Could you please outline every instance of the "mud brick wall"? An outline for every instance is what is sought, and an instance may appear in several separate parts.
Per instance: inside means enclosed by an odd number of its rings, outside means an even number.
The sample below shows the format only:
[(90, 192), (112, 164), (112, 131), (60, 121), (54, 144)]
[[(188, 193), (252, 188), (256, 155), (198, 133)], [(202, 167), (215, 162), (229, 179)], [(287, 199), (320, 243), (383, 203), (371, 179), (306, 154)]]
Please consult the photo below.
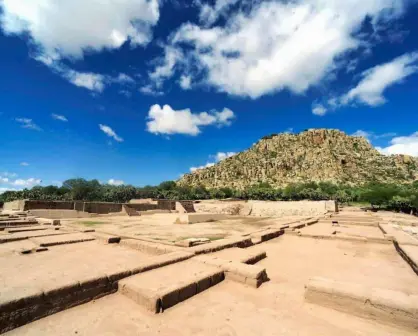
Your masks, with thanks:
[(122, 210), (122, 204), (118, 203), (106, 203), (86, 202), (84, 205), (84, 211), (87, 212), (92, 213), (105, 214), (117, 212), (121, 212)]
[(169, 211), (176, 210), (176, 201), (168, 200), (158, 200), (158, 209), (167, 210), (171, 210)]
[(158, 205), (157, 204), (147, 203), (127, 203), (129, 204), (125, 204), (129, 207), (136, 210), (137, 211), (142, 211), (155, 210), (159, 209)]
[(70, 201), (54, 201), (34, 200), (28, 200), (24, 201), (24, 209), (22, 210), (30, 210), (49, 209), (72, 210), (74, 209), (74, 202)]

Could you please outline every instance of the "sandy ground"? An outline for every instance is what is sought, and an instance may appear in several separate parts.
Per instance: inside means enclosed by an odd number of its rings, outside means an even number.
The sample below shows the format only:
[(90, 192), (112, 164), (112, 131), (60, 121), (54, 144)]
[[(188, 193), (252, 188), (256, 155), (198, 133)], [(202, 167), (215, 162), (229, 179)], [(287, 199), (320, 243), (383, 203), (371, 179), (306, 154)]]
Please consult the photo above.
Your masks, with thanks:
[(121, 216), (102, 216), (95, 218), (87, 219), (82, 219), (62, 220), (63, 224), (75, 225), (79, 227), (91, 228), (97, 230), (116, 234), (169, 242), (173, 242), (189, 238), (204, 238), (217, 239), (244, 234), (255, 231), (273, 224), (286, 223), (304, 219), (307, 217), (295, 216), (276, 218), (264, 218), (233, 216), (225, 220), (187, 225), (183, 224), (174, 224), (175, 220), (180, 216), (177, 214), (155, 214), (149, 215), (131, 217)]
[(344, 235), (342, 236), (361, 237), (383, 239), (385, 238), (381, 230), (377, 227), (367, 226), (347, 225), (341, 224), (334, 226), (330, 223), (319, 223), (300, 229), (301, 234), (317, 235), (332, 236), (334, 231), (336, 236)]
[(319, 276), (363, 284), (368, 286), (399, 290), (409, 293), (418, 293), (418, 278), (391, 245), (321, 240), (285, 235), (277, 239), (249, 248), (265, 250), (268, 257), (257, 264), (266, 267), (270, 280), (257, 289), (233, 282), (225, 281), (158, 315), (152, 315), (129, 299), (118, 293), (98, 300), (48, 317), (12, 331), (6, 335), (30, 336), (35, 335), (213, 335), (221, 336), (244, 335), (412, 335), (415, 333), (380, 324), (371, 320), (366, 320), (315, 305), (304, 303), (304, 285), (310, 277)]
[(16, 299), (51, 289), (61, 287), (72, 283), (75, 281), (82, 281), (97, 276), (102, 276), (119, 270), (121, 271), (138, 266), (143, 261), (150, 257), (149, 255), (130, 249), (119, 246), (106, 245), (93, 241), (74, 244), (49, 247), (48, 251), (23, 256), (16, 254), (11, 255), (7, 254), (0, 257), (1, 272), (0, 273), (0, 302), (5, 302), (11, 299)]

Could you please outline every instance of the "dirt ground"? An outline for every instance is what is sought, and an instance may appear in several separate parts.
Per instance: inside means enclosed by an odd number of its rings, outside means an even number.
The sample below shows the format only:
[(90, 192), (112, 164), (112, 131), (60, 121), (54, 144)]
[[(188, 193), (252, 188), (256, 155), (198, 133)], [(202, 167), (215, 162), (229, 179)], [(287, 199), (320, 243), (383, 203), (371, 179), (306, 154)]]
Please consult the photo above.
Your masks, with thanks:
[[(362, 285), (368, 288), (377, 288), (402, 292), (406, 295), (418, 295), (418, 277), (411, 266), (403, 259), (377, 223), (409, 236), (408, 246), (416, 260), (418, 241), (413, 229), (416, 217), (385, 213), (381, 215), (366, 213), (356, 209), (355, 214), (347, 211), (338, 215), (339, 220), (351, 218), (346, 224), (332, 225), (333, 217), (321, 218), (320, 222), (309, 221), (310, 226), (298, 227), (307, 217), (258, 218), (254, 217), (232, 216), (220, 221), (188, 225), (174, 224), (178, 214), (157, 214), (134, 217), (120, 216), (99, 216), (94, 218), (62, 220), (61, 235), (39, 237), (39, 231), (29, 232), (28, 239), (0, 244), (0, 307), (7, 307), (12, 302), (23, 302), (32, 296), (48, 297), (46, 293), (75, 284), (82, 284), (98, 278), (110, 279), (111, 275), (122, 274), (117, 292), (54, 314), (5, 333), (9, 336), (62, 335), (180, 335), (188, 336), (329, 335), (417, 335), (402, 324), (392, 325), (378, 317), (362, 318), (305, 301), (305, 286), (311, 278), (318, 277)], [(265, 270), (269, 278), (257, 289), (226, 275), (226, 279), (203, 290), (159, 314), (151, 314), (139, 300), (135, 301), (120, 290), (124, 282), (131, 282), (140, 288), (138, 296), (175, 285), (190, 286), (196, 274), (219, 266), (203, 264), (201, 257), (225, 259), (229, 264), (241, 258), (244, 250), (246, 254), (267, 254), (265, 258), (252, 265), (239, 264), (237, 268), (253, 267)], [(194, 248), (171, 247), (173, 242), (191, 237), (209, 238), (216, 241), (201, 247), (226, 245), (224, 250), (210, 249), (207, 255), (193, 255)], [(188, 259), (181, 259), (170, 264), (162, 262), (154, 268), (122, 275), (130, 270), (140, 269), (150, 260), (162, 260), (173, 253), (186, 254)], [(77, 237), (97, 237), (98, 232), (106, 232), (123, 237), (120, 244), (108, 244), (102, 240), (80, 242)], [(258, 244), (250, 232), (269, 232), (279, 229), (281, 236)], [(45, 241), (63, 243), (58, 246), (49, 246), (47, 251), (22, 255), (19, 251), (36, 247)], [(248, 240), (250, 244), (244, 249), (227, 244), (238, 239)], [(284, 231), (279, 225), (299, 221), (294, 229), (290, 226)], [(371, 219), (374, 226), (356, 225), (357, 215), (359, 224)], [(142, 244), (143, 250), (130, 246), (128, 242)], [(3, 232), (3, 238), (23, 234)], [(167, 248), (165, 252), (151, 250), (156, 246)], [(97, 231), (88, 233), (80, 232), (87, 229)], [(0, 310), (0, 321), (6, 321)], [(148, 243), (151, 240), (165, 244)], [(364, 238), (357, 242), (353, 237)]]
[(235, 216), (231, 216), (227, 219), (218, 221), (194, 224), (189, 225), (185, 224), (173, 224), (179, 215), (174, 213), (168, 214), (156, 214), (132, 217), (122, 216), (104, 216), (88, 219), (79, 219), (63, 220), (62, 223), (68, 225), (74, 225), (81, 227), (88, 228), (111, 233), (118, 235), (123, 235), (149, 239), (158, 241), (173, 242), (189, 238), (207, 238), (214, 240), (243, 234), (255, 231), (261, 228), (276, 224), (294, 222), (308, 217), (294, 216), (275, 218), (266, 218)]
[(381, 324), (371, 320), (367, 320), (304, 302), (304, 286), (308, 279), (315, 276), (321, 276), (355, 282), (378, 287), (400, 290), (410, 293), (418, 293), (418, 278), (392, 247), (388, 245), (319, 240), (286, 235), (277, 239), (249, 248), (266, 250), (268, 257), (257, 264), (267, 268), (270, 280), (257, 289), (225, 280), (220, 284), (168, 310), (163, 314), (153, 315), (146, 311), (131, 300), (117, 293), (92, 302), (48, 317), (12, 331), (6, 334), (19, 336), (50, 335), (216, 335), (223, 336), (252, 335), (413, 335), (414, 333)]

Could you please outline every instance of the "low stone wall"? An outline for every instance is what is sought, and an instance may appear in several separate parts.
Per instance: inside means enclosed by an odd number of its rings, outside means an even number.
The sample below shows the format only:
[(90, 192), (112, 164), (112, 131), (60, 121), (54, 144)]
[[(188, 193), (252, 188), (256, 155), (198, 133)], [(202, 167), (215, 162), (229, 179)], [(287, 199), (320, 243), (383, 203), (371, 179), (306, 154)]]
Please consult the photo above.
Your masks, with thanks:
[(49, 209), (71, 210), (75, 209), (74, 208), (74, 202), (72, 201), (54, 201), (34, 200), (28, 200), (24, 201), (24, 207), (22, 210), (26, 211), (28, 210)]
[(313, 216), (320, 215), (327, 212), (334, 212), (338, 209), (335, 201), (247, 201), (202, 201), (194, 205), (195, 210), (200, 213), (217, 213), (233, 215), (238, 215), (264, 217), (304, 216)]
[(176, 201), (170, 200), (158, 200), (158, 209), (166, 210), (170, 210), (171, 211), (176, 210)]
[(335, 211), (335, 201), (249, 201), (252, 207), (251, 214), (252, 216), (267, 217), (297, 216), (313, 216), (325, 213), (330, 211), (333, 212)]
[(155, 210), (159, 209), (158, 204), (148, 203), (129, 203), (127, 206), (130, 208), (134, 209), (137, 211), (144, 211)]
[(85, 202), (84, 207), (84, 211), (87, 212), (91, 213), (104, 214), (120, 212), (122, 211), (122, 204), (120, 203), (108, 203), (102, 202), (104, 203), (94, 202)]

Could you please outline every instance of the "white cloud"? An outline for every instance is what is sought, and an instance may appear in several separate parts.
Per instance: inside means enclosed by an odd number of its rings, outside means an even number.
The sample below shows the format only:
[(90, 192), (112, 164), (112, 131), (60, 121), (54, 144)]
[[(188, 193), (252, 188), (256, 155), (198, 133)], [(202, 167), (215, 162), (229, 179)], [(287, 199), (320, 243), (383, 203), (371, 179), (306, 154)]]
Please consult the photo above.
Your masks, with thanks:
[(158, 90), (152, 85), (149, 84), (145, 86), (140, 88), (139, 91), (144, 94), (154, 96), (159, 96), (163, 95), (163, 92)]
[(19, 176), (15, 173), (5, 172), (1, 172), (0, 175), (1, 176), (12, 178)]
[(233, 156), (237, 154), (236, 152), (219, 152), (214, 156), (217, 162), (221, 161), (225, 159)]
[(320, 116), (324, 116), (327, 112), (327, 110), (323, 105), (319, 104), (315, 104), (317, 105), (313, 105), (312, 112), (315, 115)]
[(135, 83), (135, 80), (131, 77), (128, 75), (124, 73), (120, 73), (117, 77), (112, 80), (115, 84), (116, 83), (124, 85), (122, 84), (131, 84)]
[(28, 179), (17, 179), (14, 181), (10, 183), (15, 186), (29, 188), (42, 183), (42, 179), (30, 178)]
[(53, 119), (65, 122), (68, 122), (68, 120), (64, 115), (52, 114), (51, 115), (51, 116)]
[(110, 127), (106, 125), (99, 124), (99, 128), (108, 136), (112, 138), (116, 141), (118, 142), (122, 142), (124, 141), (123, 138), (119, 137), (114, 130)]
[(111, 179), (109, 179), (108, 182), (109, 186), (110, 185), (118, 186), (123, 185), (125, 184), (123, 180)]
[(371, 137), (372, 133), (366, 131), (360, 130), (358, 130), (352, 134), (352, 136), (368, 138)]
[(215, 159), (215, 162), (208, 162), (204, 165), (196, 167), (191, 167), (189, 171), (194, 172), (199, 169), (202, 169), (214, 166), (217, 163), (225, 159), (233, 156), (237, 154), (236, 152), (219, 152), (214, 155), (210, 155), (209, 158), (211, 158)]
[(35, 59), (48, 67), (55, 73), (59, 75), (67, 80), (74, 85), (80, 87), (87, 89), (91, 91), (99, 92), (99, 93), (103, 91), (108, 83), (112, 82), (117, 81), (119, 77), (114, 78), (100, 74), (89, 72), (84, 72), (76, 71), (70, 68), (64, 64), (55, 57), (53, 57), (46, 55), (38, 55)]
[(9, 178), (5, 177), (1, 177), (0, 175), (0, 183), (8, 183), (9, 182)]
[[(296, 0), (292, 1), (272, 1), (254, 2), (252, 8), (229, 15), (225, 26), (220, 25), (209, 28), (203, 28), (191, 23), (185, 23), (173, 35), (169, 42), (169, 48), (175, 48), (180, 55), (184, 49), (186, 54), (178, 59), (177, 64), (184, 73), (193, 74), (193, 83), (204, 77), (204, 83), (230, 94), (254, 98), (285, 89), (300, 95), (311, 87), (318, 84), (331, 73), (336, 71), (349, 62), (343, 58), (350, 51), (363, 47), (368, 36), (358, 33), (367, 17), (376, 30), (379, 25), (390, 25), (391, 20), (399, 17), (403, 12), (406, 0), (375, 0), (371, 1), (355, 0), (338, 1), (330, 0)], [(170, 76), (175, 67), (171, 59), (165, 62)], [(221, 3), (232, 3), (232, 1), (216, 1), (215, 8)], [(201, 14), (204, 18), (212, 15)]]
[(392, 61), (375, 66), (361, 73), (361, 79), (358, 84), (343, 95), (330, 98), (322, 105), (317, 105), (324, 109), (323, 115), (329, 111), (335, 110), (343, 106), (354, 104), (361, 104), (375, 107), (384, 104), (386, 100), (383, 94), (390, 87), (396, 84), (402, 83), (404, 79), (418, 71), (418, 52), (414, 52), (405, 54), (392, 60)]
[(21, 162), (20, 165), (23, 166), (29, 166), (29, 163), (25, 162)]
[(16, 34), (29, 33), (34, 43), (40, 47), (43, 54), (52, 55), (57, 58), (82, 58), (85, 51), (100, 51), (104, 49), (113, 49), (118, 48), (127, 41), (134, 45), (145, 45), (152, 39), (151, 29), (157, 22), (159, 18), (159, 0), (153, 0), (91, 0), (87, 1), (81, 0), (3, 0), (0, 4), (3, 10), (1, 25), (6, 34)]
[(21, 127), (24, 128), (30, 129), (38, 131), (40, 131), (42, 130), (39, 126), (34, 123), (32, 119), (26, 118), (16, 118), (15, 121), (19, 123), (20, 123)]
[(15, 188), (4, 187), (0, 187), (0, 194), (1, 194), (7, 191), (17, 191), (17, 189)]
[(191, 89), (191, 77), (189, 76), (182, 75), (180, 78), (179, 83), (180, 87), (185, 90), (187, 90)]
[(341, 103), (344, 105), (354, 102), (358, 102), (370, 106), (377, 106), (385, 103), (386, 101), (383, 95), (384, 91), (391, 86), (402, 82), (407, 77), (418, 71), (418, 52), (403, 55), (387, 63), (379, 65), (367, 70), (362, 73), (362, 79), (357, 86), (353, 88), (341, 98)]
[(171, 77), (174, 73), (175, 68), (176, 64), (182, 60), (182, 53), (177, 49), (173, 47), (167, 46), (164, 49), (164, 56), (159, 62), (159, 63), (152, 72), (149, 73), (149, 77), (153, 84), (156, 88), (160, 88), (164, 80)]
[(235, 116), (232, 110), (225, 108), (221, 111), (216, 111), (196, 113), (192, 113), (190, 109), (178, 110), (174, 110), (168, 105), (161, 106), (157, 104), (150, 107), (148, 114), (147, 131), (154, 134), (164, 134), (168, 135), (175, 134), (179, 134), (196, 135), (200, 133), (202, 127), (211, 125), (220, 126), (230, 125), (231, 121)]
[(32, 53), (35, 59), (43, 63), (73, 84), (97, 92), (102, 92), (107, 84), (112, 82), (126, 84), (132, 80), (129, 76), (122, 74), (115, 78), (90, 72), (80, 72), (72, 69), (62, 63), (62, 59), (81, 59), (86, 52), (99, 52), (105, 49), (117, 49), (128, 40), (132, 46), (145, 45), (152, 39), (152, 28), (159, 20), (159, 0), (91, 0), (87, 1), (79, 0), (1, 0), (0, 5), (1, 12), (0, 23), (1, 27), (6, 34), (15, 34), (19, 35), (28, 34), (36, 52)]
[(228, 8), (232, 6), (238, 2), (238, 0), (216, 0), (215, 4), (212, 7), (208, 4), (200, 4), (200, 9), (199, 18), (201, 22), (207, 25), (210, 25), (214, 23), (219, 17), (225, 13)]
[(84, 73), (72, 70), (67, 70), (63, 75), (67, 80), (76, 86), (85, 88), (92, 91), (101, 92), (104, 90), (106, 77), (100, 74), (90, 73)]
[(399, 154), (404, 154), (414, 156), (418, 156), (418, 131), (408, 136), (402, 136), (391, 139), (389, 146), (383, 148), (381, 147), (376, 147), (381, 153), (386, 155)]
[(380, 134), (377, 134), (373, 132), (361, 130), (358, 130), (351, 135), (353, 136), (364, 137), (370, 141), (372, 140), (396, 136), (397, 134), (393, 132), (389, 132)]
[(215, 163), (211, 162), (209, 163), (207, 163), (204, 165), (196, 167), (192, 167), (191, 166), (190, 171), (193, 172), (197, 170), (206, 168), (211, 167), (215, 165)]

